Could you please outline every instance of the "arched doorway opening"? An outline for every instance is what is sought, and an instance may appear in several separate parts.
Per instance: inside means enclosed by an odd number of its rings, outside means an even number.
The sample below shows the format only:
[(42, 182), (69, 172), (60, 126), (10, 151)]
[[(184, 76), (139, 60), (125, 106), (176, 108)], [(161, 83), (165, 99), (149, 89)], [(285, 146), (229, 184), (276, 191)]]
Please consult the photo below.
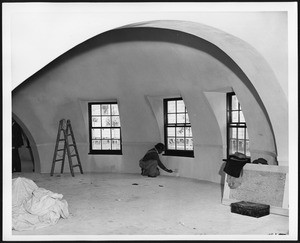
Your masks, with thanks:
[(27, 128), (21, 120), (14, 114), (12, 114), (12, 172), (40, 172), (39, 158), (37, 148), (33, 138), (31, 134)]

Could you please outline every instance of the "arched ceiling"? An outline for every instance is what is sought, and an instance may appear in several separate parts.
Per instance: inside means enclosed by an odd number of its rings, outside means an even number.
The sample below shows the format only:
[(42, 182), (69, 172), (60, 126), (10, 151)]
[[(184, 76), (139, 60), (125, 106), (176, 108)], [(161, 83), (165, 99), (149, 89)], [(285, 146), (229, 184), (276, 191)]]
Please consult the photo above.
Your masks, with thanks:
[(287, 94), (287, 86), (285, 79), (287, 74), (286, 67), (282, 62), (287, 59), (287, 13), (291, 14), (288, 4), (249, 4), (242, 4), (236, 3), (232, 5), (225, 3), (155, 3), (147, 4), (122, 3), (115, 4), (103, 3), (44, 3), (10, 4), (3, 4), (4, 56), (7, 56), (7, 63), (4, 67), (11, 68), (11, 74), (7, 73), (6, 79), (12, 82), (12, 88), (23, 82), (26, 78), (69, 49), (99, 33), (127, 24), (160, 19), (165, 20), (182, 20), (205, 24), (232, 34), (246, 41), (256, 48), (267, 60), (275, 71), (286, 94)]
[[(83, 53), (87, 52), (91, 52), (96, 48), (116, 43), (133, 42), (169, 43), (185, 46), (207, 54), (217, 60), (224, 65), (236, 75), (240, 79), (253, 95), (259, 104), (269, 122), (270, 127), (272, 127), (268, 114), (265, 107), (252, 83), (247, 76), (233, 59), (215, 44), (190, 33), (202, 34), (206, 39), (210, 39), (211, 35), (217, 44), (222, 43), (221, 47), (227, 44), (227, 46), (237, 45), (240, 49), (242, 45), (251, 50), (248, 46), (241, 41), (230, 35), (219, 31), (204, 25), (182, 21), (154, 21), (152, 22), (142, 23), (126, 26), (106, 32), (90, 39), (77, 46), (66, 53), (49, 64), (39, 72), (32, 76), (33, 77), (46, 70), (74, 56), (79, 56)], [(181, 63), (193, 66), (189, 73), (195, 73), (192, 68), (198, 69), (202, 62), (196, 62), (192, 59), (188, 60), (188, 59)], [(218, 73), (208, 67), (211, 65), (206, 65), (206, 69), (211, 73)], [(206, 88), (206, 90), (214, 90), (211, 86), (210, 88)], [(182, 59), (182, 55), (179, 52), (178, 56)], [(186, 30), (184, 32), (173, 29)], [(224, 36), (228, 38), (228, 40), (224, 40)], [(143, 52), (143, 48), (141, 48), (139, 52)], [(25, 81), (21, 86), (26, 85)], [(222, 42), (218, 41), (222, 38)], [(164, 57), (160, 57), (157, 59), (161, 59)], [(215, 89), (219, 89), (217, 85)], [(230, 41), (229, 45), (226, 43)], [(225, 87), (229, 86), (227, 83)], [(160, 54), (163, 52), (157, 52)]]
[[(279, 84), (274, 73), (265, 60), (254, 48), (247, 43), (229, 34), (202, 24), (184, 21), (150, 21), (152, 22), (139, 23), (108, 31), (90, 39), (75, 47), (49, 64), (30, 78), (31, 80), (50, 69), (69, 59), (80, 55), (87, 52), (92, 53), (95, 48), (102, 47), (116, 43), (136, 42), (169, 43), (185, 46), (198, 51), (202, 51), (217, 60), (233, 72), (252, 94), (262, 110), (271, 130), (275, 125), (276, 129), (275, 136), (277, 131), (279, 137), (283, 131), (277, 130), (277, 126), (282, 126), (278, 121), (278, 117), (287, 112), (287, 107), (286, 98)], [(236, 92), (245, 110), (247, 110), (247, 99), (243, 100), (242, 93), (236, 88)], [(273, 104), (275, 100), (278, 100), (278, 104), (275, 110)], [(191, 60), (189, 66), (196, 65)], [(26, 85), (26, 82), (19, 86)], [(18, 91), (18, 88), (13, 91)], [(189, 63), (188, 59), (186, 63)]]

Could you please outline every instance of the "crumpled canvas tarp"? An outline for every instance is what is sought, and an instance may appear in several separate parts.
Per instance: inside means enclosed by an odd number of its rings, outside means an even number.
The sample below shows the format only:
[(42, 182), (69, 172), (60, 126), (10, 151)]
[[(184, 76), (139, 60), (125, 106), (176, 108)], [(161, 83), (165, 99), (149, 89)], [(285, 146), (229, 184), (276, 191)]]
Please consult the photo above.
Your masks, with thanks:
[(63, 199), (63, 195), (52, 192), (43, 188), (40, 188), (31, 180), (23, 177), (19, 177), (12, 180), (12, 229), (17, 231), (32, 230), (56, 224), (60, 218), (67, 218), (69, 214), (67, 201)]

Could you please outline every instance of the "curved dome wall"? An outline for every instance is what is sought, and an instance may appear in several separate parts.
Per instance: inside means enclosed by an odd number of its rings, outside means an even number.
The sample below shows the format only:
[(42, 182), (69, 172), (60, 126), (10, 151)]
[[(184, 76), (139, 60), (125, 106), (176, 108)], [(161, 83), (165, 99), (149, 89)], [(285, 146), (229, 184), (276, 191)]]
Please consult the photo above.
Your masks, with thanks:
[[(220, 170), (224, 156), (224, 135), (220, 127), (220, 113), (216, 112), (219, 99), (206, 93), (225, 91), (232, 88), (238, 94), (249, 129), (251, 157), (264, 157), (275, 163), (276, 151), (272, 129), (266, 111), (252, 85), (246, 82), (244, 74), (228, 56), (215, 46), (196, 36), (177, 31), (148, 27), (130, 28), (126, 27), (107, 32), (93, 38), (69, 51), (31, 77), (13, 91), (13, 113), (20, 119), (30, 132), (37, 148), (40, 159), (41, 172), (46, 173), (50, 172), (59, 119), (65, 118), (71, 120), (84, 171), (139, 173), (138, 161), (148, 149), (158, 142), (163, 140), (161, 112), (162, 108), (162, 98), (169, 97), (182, 96), (188, 109), (192, 126), (195, 148), (195, 158), (175, 157), (163, 157), (164, 163), (171, 168), (178, 168), (181, 176), (206, 180), (220, 183)], [(122, 132), (123, 155), (89, 155), (87, 103), (91, 101), (106, 101), (117, 100), (119, 104)], [(220, 106), (225, 106), (224, 101)]]
[[(261, 149), (255, 149), (251, 154), (268, 154), (272, 157), (277, 154), (278, 165), (288, 165), (289, 155), (288, 150), (288, 105), (287, 98), (279, 84), (274, 72), (263, 57), (251, 46), (247, 43), (227, 33), (209, 26), (188, 21), (171, 21), (154, 21), (134, 24), (129, 26), (135, 28), (147, 27), (165, 29), (170, 29), (184, 32), (203, 39), (216, 46), (222, 50), (232, 60), (237, 64), (234, 68), (241, 69), (249, 85), (255, 87), (255, 92), (252, 88), (252, 92), (256, 93), (255, 98), (263, 109), (273, 131), (276, 142), (276, 147), (277, 153), (270, 153)], [(238, 96), (244, 110), (247, 110), (247, 100), (242, 99), (245, 97), (241, 94)], [(256, 134), (262, 138), (264, 135), (260, 132)], [(261, 122), (257, 122), (257, 126), (261, 126)], [(237, 94), (239, 93), (236, 89)]]

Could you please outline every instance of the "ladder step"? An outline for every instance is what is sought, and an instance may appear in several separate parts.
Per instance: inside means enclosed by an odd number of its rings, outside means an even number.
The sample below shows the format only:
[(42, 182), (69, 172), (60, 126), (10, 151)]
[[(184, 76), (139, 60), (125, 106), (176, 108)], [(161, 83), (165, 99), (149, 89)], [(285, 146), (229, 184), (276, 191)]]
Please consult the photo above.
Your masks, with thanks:
[[(58, 133), (57, 136), (55, 149), (53, 159), (50, 176), (51, 175), (52, 176), (54, 172), (56, 162), (62, 161), (61, 173), (63, 173), (64, 164), (65, 160), (65, 153), (67, 149), (67, 152), (69, 163), (70, 168), (72, 176), (74, 177), (74, 173), (73, 168), (75, 167), (79, 167), (80, 169), (81, 174), (83, 174), (82, 167), (80, 161), (79, 155), (77, 151), (77, 148), (70, 120), (61, 119), (59, 123)], [(76, 157), (77, 159), (77, 163), (79, 164), (74, 165), (73, 166), (71, 157)], [(59, 151), (63, 151), (63, 156), (60, 156), (60, 159), (56, 159), (57, 153)], [(62, 141), (64, 142), (64, 146), (62, 149), (59, 143), (61, 142)], [(70, 152), (70, 148), (71, 146), (75, 148)], [(61, 133), (63, 133), (63, 138), (61, 138)], [(75, 153), (76, 154), (69, 154), (74, 152), (75, 149)]]

